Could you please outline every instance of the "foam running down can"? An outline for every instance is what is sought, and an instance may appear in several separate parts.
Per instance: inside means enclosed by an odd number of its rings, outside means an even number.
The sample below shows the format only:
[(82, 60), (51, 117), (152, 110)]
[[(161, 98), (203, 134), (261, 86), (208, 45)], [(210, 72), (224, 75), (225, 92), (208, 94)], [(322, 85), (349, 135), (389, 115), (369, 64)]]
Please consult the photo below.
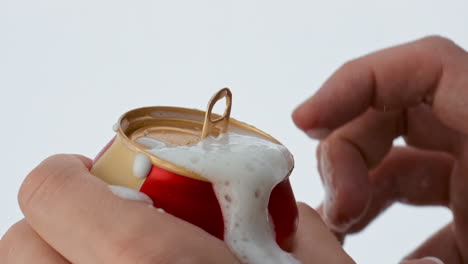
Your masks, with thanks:
[[(223, 88), (209, 102), (207, 111), (175, 107), (166, 107), (160, 106), (135, 109), (123, 114), (114, 128), (116, 135), (95, 158), (91, 173), (110, 184), (122, 186), (143, 192), (153, 200), (154, 206), (197, 226), (219, 239), (224, 239), (225, 230), (222, 209), (213, 189), (213, 184), (201, 175), (163, 159), (149, 152), (147, 147), (137, 140), (143, 138), (151, 138), (171, 146), (187, 146), (195, 144), (208, 136), (216, 137), (226, 132), (255, 137), (281, 145), (276, 139), (254, 127), (234, 119), (230, 118), (232, 95), (228, 88)], [(268, 204), (268, 212), (274, 228), (275, 241), (284, 250), (290, 250), (292, 242), (297, 226), (298, 213), (288, 174), (272, 189)], [(212, 113), (213, 106), (222, 98), (226, 98), (226, 108), (223, 116)]]

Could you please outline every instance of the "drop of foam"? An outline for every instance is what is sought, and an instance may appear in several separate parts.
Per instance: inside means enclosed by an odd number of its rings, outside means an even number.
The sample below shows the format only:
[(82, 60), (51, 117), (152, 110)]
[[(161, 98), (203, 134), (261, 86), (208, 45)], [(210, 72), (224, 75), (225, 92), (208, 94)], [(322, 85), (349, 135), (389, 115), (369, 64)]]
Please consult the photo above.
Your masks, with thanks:
[(145, 194), (136, 190), (131, 189), (126, 187), (114, 185), (109, 185), (108, 187), (112, 193), (121, 198), (129, 200), (140, 201), (153, 205), (153, 202), (151, 198)]
[(268, 204), (272, 189), (286, 177), (293, 168), (293, 157), (284, 146), (256, 137), (231, 133), (226, 133), (217, 138), (209, 137), (195, 145), (187, 146), (169, 146), (157, 140), (146, 137), (139, 138), (137, 142), (149, 147), (148, 152), (196, 173), (208, 179), (212, 184), (222, 210), (225, 227), (225, 234), (224, 239), (231, 250), (243, 263), (254, 264), (295, 264), (299, 263), (294, 257), (280, 248), (276, 242), (273, 224), (268, 212)]
[(152, 163), (150, 159), (147, 155), (141, 153), (137, 153), (135, 157), (133, 169), (133, 173), (135, 177), (140, 178), (146, 178), (151, 170), (152, 166)]

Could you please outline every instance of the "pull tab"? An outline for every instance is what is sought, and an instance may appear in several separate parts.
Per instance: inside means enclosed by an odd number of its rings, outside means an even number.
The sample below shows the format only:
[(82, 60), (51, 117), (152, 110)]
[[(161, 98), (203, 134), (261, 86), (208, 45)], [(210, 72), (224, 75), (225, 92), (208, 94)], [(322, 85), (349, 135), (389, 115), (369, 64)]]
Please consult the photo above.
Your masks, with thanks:
[[(201, 140), (202, 140), (212, 133), (214, 128), (217, 127), (220, 129), (220, 133), (226, 132), (228, 128), (231, 110), (232, 100), (232, 93), (228, 88), (224, 88), (219, 91), (210, 99), (205, 116), (203, 128), (201, 136)], [(212, 112), (214, 106), (218, 101), (222, 99), (222, 98), (226, 98), (226, 107), (223, 115), (217, 119), (213, 119)]]

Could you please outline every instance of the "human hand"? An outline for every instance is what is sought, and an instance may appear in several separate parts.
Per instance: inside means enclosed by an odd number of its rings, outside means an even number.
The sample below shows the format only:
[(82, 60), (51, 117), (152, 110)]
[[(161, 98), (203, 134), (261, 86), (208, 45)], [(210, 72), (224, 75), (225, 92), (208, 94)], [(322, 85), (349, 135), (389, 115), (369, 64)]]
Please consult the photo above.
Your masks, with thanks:
[[(420, 40), (374, 53), (347, 63), (331, 76), (317, 93), (294, 111), (293, 118), (298, 127), (314, 138), (322, 139), (317, 152), (320, 172), (327, 194), (321, 209), (324, 219), (332, 230), (343, 235), (360, 231), (381, 212), (393, 202), (397, 201), (415, 205), (441, 205), (452, 209), (454, 221), (437, 233), (406, 258), (413, 259), (434, 255), (447, 263), (468, 263), (468, 171), (468, 53), (451, 41), (440, 37), (429, 37)], [(408, 147), (393, 147), (393, 140), (403, 135)]]
[[(90, 174), (91, 161), (81, 156), (73, 155), (58, 155), (47, 159), (31, 172), (22, 185), (19, 195), (19, 202), (25, 218), (13, 226), (0, 241), (0, 264), (42, 263), (100, 263), (178, 264), (239, 263), (223, 242), (197, 227), (166, 213), (160, 212), (146, 202), (122, 199), (111, 192), (107, 184)], [(293, 254), (304, 263), (333, 263), (340, 264), (354, 263), (342, 249), (340, 244), (330, 232), (317, 213), (309, 207), (299, 203), (299, 219), (298, 235), (294, 243)]]

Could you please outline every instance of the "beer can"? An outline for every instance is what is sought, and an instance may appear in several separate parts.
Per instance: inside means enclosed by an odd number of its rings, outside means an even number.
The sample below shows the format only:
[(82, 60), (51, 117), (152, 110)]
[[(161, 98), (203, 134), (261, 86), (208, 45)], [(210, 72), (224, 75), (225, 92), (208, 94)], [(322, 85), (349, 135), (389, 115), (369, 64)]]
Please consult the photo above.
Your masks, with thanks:
[[(226, 131), (257, 137), (280, 144), (276, 139), (264, 132), (254, 127), (230, 117), (232, 97), (231, 92), (226, 88), (218, 92), (209, 102), (207, 111), (176, 107), (157, 106), (135, 109), (123, 114), (114, 128), (116, 135), (95, 158), (91, 173), (109, 184), (121, 186), (141, 191), (147, 195), (153, 200), (154, 206), (197, 226), (219, 239), (224, 239), (224, 223), (221, 209), (211, 183), (200, 175), (146, 152), (144, 147), (135, 141), (142, 136), (147, 136), (175, 146), (194, 144), (208, 135), (216, 136)], [(271, 193), (268, 208), (273, 223), (277, 244), (285, 250), (290, 250), (293, 238), (297, 228), (297, 221), (298, 213), (295, 200), (289, 180), (289, 175), (285, 175), (285, 179), (275, 186)], [(226, 98), (226, 107), (224, 115), (220, 115), (212, 113), (214, 105), (222, 98)], [(148, 168), (135, 168), (135, 164), (138, 159), (147, 159), (151, 162)]]

